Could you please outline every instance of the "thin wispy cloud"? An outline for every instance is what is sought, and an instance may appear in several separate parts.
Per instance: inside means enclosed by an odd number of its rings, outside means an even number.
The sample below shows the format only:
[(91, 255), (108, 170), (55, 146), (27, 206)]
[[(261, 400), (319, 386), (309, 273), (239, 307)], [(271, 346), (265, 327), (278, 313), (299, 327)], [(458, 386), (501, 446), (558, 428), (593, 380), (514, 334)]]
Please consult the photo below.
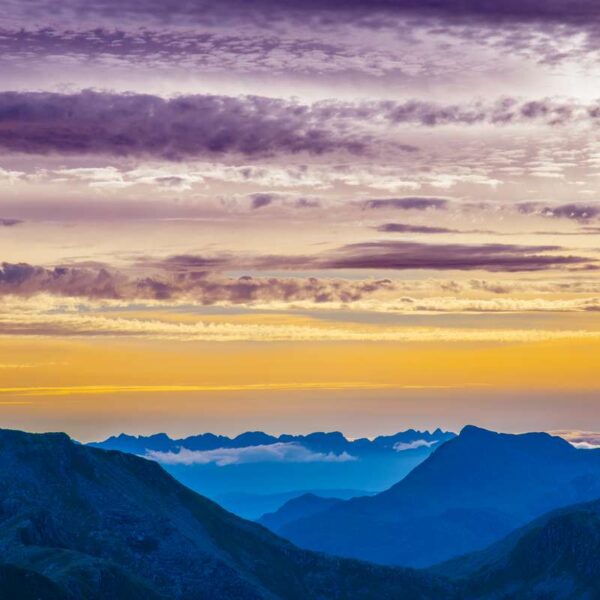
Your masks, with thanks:
[(220, 467), (232, 465), (275, 462), (282, 463), (348, 462), (358, 459), (346, 452), (338, 454), (331, 452), (324, 453), (311, 451), (298, 443), (291, 442), (236, 448), (222, 448), (213, 450), (197, 451), (181, 448), (176, 452), (147, 451), (146, 457), (164, 464), (173, 465), (215, 464)]
[(436, 444), (438, 440), (431, 440), (419, 439), (409, 442), (398, 442), (394, 444), (393, 449), (398, 452), (399, 452), (421, 448), (429, 448)]

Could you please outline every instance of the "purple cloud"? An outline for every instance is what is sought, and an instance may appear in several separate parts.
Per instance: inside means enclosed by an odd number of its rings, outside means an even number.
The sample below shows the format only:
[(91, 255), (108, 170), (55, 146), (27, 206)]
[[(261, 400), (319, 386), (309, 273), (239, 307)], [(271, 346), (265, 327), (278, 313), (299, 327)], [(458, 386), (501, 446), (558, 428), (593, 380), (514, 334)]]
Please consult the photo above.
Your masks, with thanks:
[(0, 218), (0, 226), (3, 227), (12, 227), (23, 223), (23, 221), (19, 219), (11, 218)]
[(0, 146), (10, 151), (37, 154), (55, 153), (64, 154), (102, 154), (122, 156), (155, 156), (170, 160), (229, 153), (250, 156), (261, 156), (279, 153), (296, 153), (321, 154), (335, 151), (358, 153), (364, 152), (365, 142), (327, 126), (327, 121), (322, 111), (312, 111), (308, 106), (262, 97), (237, 97), (198, 95), (179, 97), (167, 100), (152, 95), (114, 94), (86, 91), (76, 94), (0, 92)]
[(525, 202), (517, 205), (517, 210), (522, 214), (535, 214), (546, 217), (563, 218), (583, 223), (586, 223), (600, 216), (600, 204), (593, 204), (571, 203), (552, 206), (536, 202)]
[(413, 210), (421, 211), (431, 209), (443, 209), (447, 208), (449, 201), (443, 198), (410, 196), (410, 197), (375, 199), (368, 200), (364, 203), (364, 207), (368, 209), (384, 209)]
[[(506, 0), (502, 2), (485, 2), (454, 0), (298, 0), (291, 5), (282, 3), (278, 0), (256, 0), (250, 4), (242, 0), (226, 0), (216, 3), (211, 0), (199, 0), (192, 2), (176, 0), (167, 4), (158, 0), (100, 0), (91, 5), (82, 0), (65, 0), (61, 5), (62, 14), (83, 17), (103, 17), (114, 21), (123, 15), (150, 18), (168, 23), (178, 19), (190, 19), (210, 22), (217, 18), (241, 20), (251, 15), (256, 19), (267, 19), (280, 18), (284, 15), (300, 17), (306, 13), (316, 13), (331, 12), (337, 15), (357, 16), (382, 13), (405, 13), (424, 16), (431, 15), (453, 20), (469, 18), (493, 21), (500, 19), (525, 21), (542, 20), (584, 24), (598, 19), (598, 8), (594, 0)], [(56, 6), (47, 0), (23, 7), (16, 2), (12, 10), (15, 15), (29, 18), (55, 15)]]
[[(16, 264), (2, 263), (0, 270), (0, 294), (11, 294), (25, 296), (46, 293), (60, 296), (83, 297), (92, 299), (151, 300), (164, 300), (185, 298), (207, 305), (225, 302), (234, 304), (260, 302), (283, 301), (287, 302), (304, 301), (319, 303), (332, 302), (355, 302), (367, 296), (394, 288), (392, 282), (386, 279), (358, 281), (310, 278), (253, 277), (247, 276), (236, 278), (228, 277), (213, 269), (224, 260), (190, 256), (175, 256), (159, 261), (148, 261), (146, 266), (154, 269), (148, 276), (135, 277), (125, 272), (98, 266), (64, 266), (49, 268), (21, 263)], [(230, 266), (235, 267), (235, 260)]]
[(537, 271), (587, 263), (591, 262), (583, 257), (548, 254), (544, 253), (561, 249), (555, 246), (525, 246), (506, 244), (469, 245), (465, 244), (440, 244), (432, 245), (413, 242), (387, 241), (351, 244), (343, 247), (321, 261), (322, 268), (349, 269), (393, 269), (397, 270), (416, 269), (447, 270), (477, 270), (513, 272), (522, 271)]
[(0, 267), (0, 294), (14, 294), (26, 296), (42, 292), (70, 296), (87, 296), (97, 298), (109, 298), (114, 299), (120, 297), (119, 288), (124, 282), (123, 278), (116, 275), (103, 268), (95, 269), (76, 267), (61, 267), (49, 268), (34, 266), (24, 263), (13, 264), (4, 262)]
[(460, 233), (460, 231), (458, 230), (441, 227), (435, 227), (395, 223), (386, 223), (376, 227), (377, 231), (385, 233), (419, 233), (432, 234), (455, 233)]
[(252, 195), (252, 201), (251, 208), (254, 210), (270, 205), (273, 201), (275, 197), (271, 194), (263, 193), (257, 193)]
[[(92, 154), (118, 156), (148, 156), (171, 160), (199, 157), (213, 157), (228, 154), (257, 157), (290, 154), (320, 155), (330, 153), (366, 154), (372, 147), (383, 144), (400, 152), (417, 152), (416, 146), (390, 140), (365, 128), (370, 119), (374, 128), (381, 127), (382, 120), (392, 123), (411, 123), (426, 126), (481, 123), (501, 124), (541, 119), (554, 123), (593, 116), (590, 110), (582, 116), (583, 107), (550, 104), (546, 101), (522, 104), (512, 100), (504, 100), (499, 105), (467, 107), (446, 106), (414, 101), (402, 104), (385, 102), (347, 103), (328, 101), (306, 104), (286, 100), (252, 96), (188, 95), (169, 99), (143, 94), (121, 94), (85, 91), (73, 94), (30, 92), (0, 92), (0, 147), (10, 151), (34, 154)], [(410, 209), (411, 199), (371, 200), (366, 207), (375, 208), (393, 204)], [(429, 207), (442, 208), (447, 200), (431, 198)], [(428, 199), (418, 198), (411, 202), (417, 210)]]

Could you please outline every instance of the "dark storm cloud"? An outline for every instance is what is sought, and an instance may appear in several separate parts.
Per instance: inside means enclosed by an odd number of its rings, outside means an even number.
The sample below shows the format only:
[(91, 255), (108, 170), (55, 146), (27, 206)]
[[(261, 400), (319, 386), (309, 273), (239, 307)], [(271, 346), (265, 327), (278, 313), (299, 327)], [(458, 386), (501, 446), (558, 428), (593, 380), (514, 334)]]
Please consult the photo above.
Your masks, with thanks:
[(410, 210), (416, 210), (421, 211), (431, 209), (444, 209), (448, 207), (449, 203), (448, 199), (433, 197), (428, 197), (408, 196), (410, 197), (371, 199), (364, 202), (364, 207), (368, 209), (387, 209)]
[(11, 218), (0, 218), (0, 227), (12, 227), (23, 223), (23, 221), (19, 219)]

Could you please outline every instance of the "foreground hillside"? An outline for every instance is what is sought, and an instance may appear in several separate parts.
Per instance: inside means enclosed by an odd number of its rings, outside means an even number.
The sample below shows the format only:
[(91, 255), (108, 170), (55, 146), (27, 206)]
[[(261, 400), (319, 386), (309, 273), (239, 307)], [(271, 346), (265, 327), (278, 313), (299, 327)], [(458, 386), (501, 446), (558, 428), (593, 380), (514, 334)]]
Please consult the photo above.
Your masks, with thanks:
[(178, 483), (156, 463), (120, 452), (95, 449), (76, 444), (63, 434), (33, 434), (0, 430), (0, 548), (3, 563), (11, 565), (0, 571), (0, 588), (8, 599), (16, 581), (27, 582), (22, 596), (46, 599), (127, 600), (179, 599), (186, 600), (234, 600), (387, 599), (425, 600), (452, 597), (452, 586), (432, 575), (404, 569), (396, 569), (329, 557), (298, 549), (260, 526), (240, 519)]
[(455, 559), (436, 567), (431, 571), (456, 579), (461, 591), (463, 598), (482, 600), (497, 599), (591, 600), (600, 598), (600, 501), (567, 507), (543, 516), (483, 551)]
[(377, 495), (345, 501), (281, 524), (276, 531), (302, 547), (381, 563), (422, 567), (482, 548), (544, 513), (559, 507), (600, 497), (600, 451), (578, 450), (562, 439), (542, 433), (516, 435), (502, 434), (468, 426), (455, 438), (445, 443), (401, 481), (388, 490)]

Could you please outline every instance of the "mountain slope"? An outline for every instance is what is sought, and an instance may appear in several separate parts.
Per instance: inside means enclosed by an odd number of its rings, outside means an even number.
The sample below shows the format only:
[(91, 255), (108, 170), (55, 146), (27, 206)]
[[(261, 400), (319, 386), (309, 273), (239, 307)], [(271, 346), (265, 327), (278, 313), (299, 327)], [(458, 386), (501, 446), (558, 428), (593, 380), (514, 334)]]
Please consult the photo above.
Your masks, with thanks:
[(307, 517), (327, 509), (342, 501), (338, 498), (326, 498), (314, 494), (308, 493), (288, 501), (276, 511), (264, 514), (257, 522), (266, 527), (275, 533), (294, 521), (300, 518)]
[(456, 438), (445, 443), (401, 481), (388, 490), (374, 496), (348, 500), (311, 516), (299, 519), (282, 527), (278, 532), (302, 547), (389, 564), (425, 566), (484, 547), (516, 528), (549, 510), (600, 496), (600, 452), (577, 450), (562, 439), (541, 433), (516, 435), (500, 434), (469, 426)]
[(315, 495), (324, 498), (348, 499), (360, 496), (371, 495), (373, 493), (362, 490), (340, 489), (320, 489), (318, 490), (297, 490), (274, 494), (253, 494), (241, 492), (217, 495), (211, 499), (227, 510), (247, 520), (259, 520), (263, 515), (276, 512), (288, 502), (296, 498), (309, 494)]
[(10, 565), (0, 565), (0, 600), (67, 600), (67, 596), (62, 592), (60, 588), (49, 579), (44, 577), (33, 571), (23, 569)]
[(0, 429), (0, 549), (4, 562), (39, 574), (44, 581), (51, 580), (67, 599), (85, 598), (90, 600), (227, 599), (245, 600), (266, 599), (296, 600), (385, 598), (425, 600), (450, 595), (448, 585), (427, 574), (322, 556), (298, 549), (258, 525), (242, 520), (178, 483), (156, 463), (120, 452), (99, 450), (75, 444), (64, 434), (31, 434)]
[(460, 557), (434, 567), (431, 571), (455, 578), (461, 589), (461, 596), (469, 599), (484, 600), (498, 598), (521, 598), (553, 600), (576, 600), (600, 598), (600, 562), (598, 558), (600, 551), (600, 499), (593, 502), (569, 507), (549, 513), (518, 530), (483, 551)]

